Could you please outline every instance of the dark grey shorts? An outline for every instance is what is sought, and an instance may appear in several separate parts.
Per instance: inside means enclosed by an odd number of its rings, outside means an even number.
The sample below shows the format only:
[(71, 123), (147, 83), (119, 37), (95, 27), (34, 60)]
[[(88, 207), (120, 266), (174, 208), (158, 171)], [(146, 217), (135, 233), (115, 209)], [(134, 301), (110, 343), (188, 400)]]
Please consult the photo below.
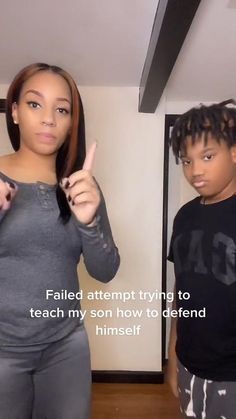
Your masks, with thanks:
[(30, 352), (13, 352), (0, 349), (0, 419), (89, 419), (90, 415), (91, 393), (91, 379), (90, 356), (87, 334), (83, 326), (79, 326), (69, 335), (65, 338), (57, 342), (47, 345), (46, 348)]
[(180, 406), (183, 418), (206, 419), (236, 419), (236, 382), (218, 382), (200, 378), (192, 374), (180, 363), (178, 363), (178, 378)]

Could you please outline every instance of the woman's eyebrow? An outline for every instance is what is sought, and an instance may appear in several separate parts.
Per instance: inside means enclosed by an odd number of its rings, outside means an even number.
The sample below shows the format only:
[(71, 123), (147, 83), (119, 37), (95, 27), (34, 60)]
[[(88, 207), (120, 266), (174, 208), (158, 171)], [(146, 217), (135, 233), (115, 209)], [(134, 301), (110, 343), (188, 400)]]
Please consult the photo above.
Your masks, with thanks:
[[(26, 91), (24, 95), (24, 96), (29, 93), (32, 93), (40, 97), (40, 98), (44, 98), (44, 95), (38, 91), (34, 89), (30, 89)], [(68, 102), (71, 106), (71, 101), (68, 99), (63, 97), (59, 97), (55, 99), (57, 100), (55, 101), (61, 101), (59, 102), (63, 101)]]
[(24, 95), (25, 97), (28, 93), (32, 93), (42, 98), (43, 98), (43, 96), (39, 91), (32, 89), (30, 89), (26, 91)]
[(64, 101), (69, 103), (70, 105), (71, 103), (71, 101), (69, 99), (61, 97), (56, 98), (57, 101)]

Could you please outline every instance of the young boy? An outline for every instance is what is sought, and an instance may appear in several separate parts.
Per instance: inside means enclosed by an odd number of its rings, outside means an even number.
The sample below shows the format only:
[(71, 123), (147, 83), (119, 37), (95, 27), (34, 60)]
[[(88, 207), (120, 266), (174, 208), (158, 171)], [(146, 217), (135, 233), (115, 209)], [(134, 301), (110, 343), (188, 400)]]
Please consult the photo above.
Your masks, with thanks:
[[(178, 119), (172, 131), (171, 142), (174, 154), (182, 160), (184, 176), (200, 195), (182, 207), (175, 217), (168, 259), (174, 263), (176, 280), (176, 300), (175, 304), (179, 319), (172, 318), (169, 347), (168, 380), (174, 394), (180, 398), (181, 410), (184, 418), (211, 419), (236, 419), (236, 413), (236, 112), (235, 108), (226, 105), (236, 103), (231, 100), (217, 104), (191, 109)], [(183, 292), (189, 293), (189, 298), (183, 300)]]

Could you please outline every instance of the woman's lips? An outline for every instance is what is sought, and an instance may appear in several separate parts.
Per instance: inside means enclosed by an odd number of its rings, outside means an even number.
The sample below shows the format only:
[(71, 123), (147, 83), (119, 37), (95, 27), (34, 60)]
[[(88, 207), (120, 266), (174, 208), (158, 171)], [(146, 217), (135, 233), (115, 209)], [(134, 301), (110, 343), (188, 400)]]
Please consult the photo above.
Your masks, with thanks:
[(40, 138), (41, 141), (46, 142), (51, 142), (55, 140), (56, 138), (53, 134), (49, 133), (41, 132), (35, 134)]

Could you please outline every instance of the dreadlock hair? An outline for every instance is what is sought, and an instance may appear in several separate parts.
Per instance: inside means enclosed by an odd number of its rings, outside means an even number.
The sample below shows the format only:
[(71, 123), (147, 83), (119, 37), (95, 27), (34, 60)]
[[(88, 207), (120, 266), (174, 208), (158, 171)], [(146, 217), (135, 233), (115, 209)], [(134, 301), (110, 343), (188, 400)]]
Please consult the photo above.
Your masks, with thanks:
[(71, 213), (66, 197), (59, 185), (60, 182), (63, 177), (67, 177), (73, 172), (82, 168), (85, 157), (85, 126), (83, 106), (79, 92), (75, 82), (68, 72), (57, 66), (44, 63), (34, 63), (22, 69), (15, 77), (9, 88), (6, 101), (6, 119), (8, 132), (12, 146), (15, 151), (19, 150), (20, 146), (20, 133), (18, 125), (15, 126), (12, 115), (12, 106), (14, 102), (18, 103), (23, 85), (31, 77), (39, 72), (46, 71), (59, 75), (64, 78), (68, 85), (71, 93), (72, 109), (71, 113), (72, 121), (71, 129), (67, 136), (64, 143), (59, 150), (56, 159), (56, 169), (57, 183), (58, 181), (56, 192), (57, 200), (60, 211), (61, 220), (65, 223), (69, 221)]
[(236, 105), (235, 100), (231, 99), (208, 106), (201, 104), (197, 107), (191, 109), (179, 117), (176, 121), (171, 134), (170, 143), (174, 154), (176, 158), (179, 158), (182, 150), (185, 150), (187, 138), (190, 138), (193, 144), (203, 136), (205, 144), (207, 143), (208, 137), (210, 135), (215, 138), (217, 142), (225, 141), (229, 148), (235, 144), (236, 144), (236, 109), (233, 107), (227, 107), (228, 104)]

